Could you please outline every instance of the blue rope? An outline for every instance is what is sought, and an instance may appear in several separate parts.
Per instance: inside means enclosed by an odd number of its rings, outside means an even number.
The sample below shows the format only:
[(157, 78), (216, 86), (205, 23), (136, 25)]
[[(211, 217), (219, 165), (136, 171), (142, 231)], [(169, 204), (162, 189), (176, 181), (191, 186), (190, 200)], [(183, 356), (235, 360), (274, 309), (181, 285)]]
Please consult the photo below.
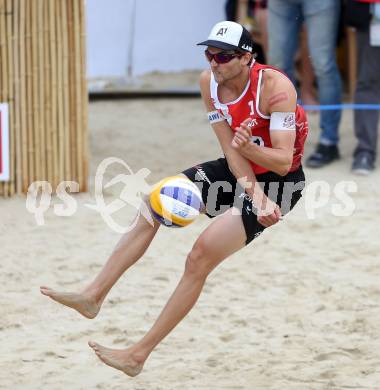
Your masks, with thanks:
[(304, 109), (308, 111), (316, 111), (337, 110), (380, 110), (380, 104), (346, 104), (324, 105), (303, 105), (301, 104)]

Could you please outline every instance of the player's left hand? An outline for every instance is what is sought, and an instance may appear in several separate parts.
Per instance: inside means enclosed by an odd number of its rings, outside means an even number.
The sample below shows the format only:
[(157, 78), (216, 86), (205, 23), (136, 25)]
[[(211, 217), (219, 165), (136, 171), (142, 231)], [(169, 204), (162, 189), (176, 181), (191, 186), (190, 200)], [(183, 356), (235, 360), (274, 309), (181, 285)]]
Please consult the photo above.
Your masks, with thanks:
[(282, 219), (282, 215), (280, 207), (268, 197), (265, 197), (262, 204), (257, 208), (257, 219), (260, 224), (266, 227), (270, 227), (278, 222)]
[(233, 148), (238, 149), (243, 149), (249, 145), (251, 141), (252, 133), (251, 134), (251, 129), (248, 125), (252, 119), (248, 118), (242, 122), (239, 127), (235, 128), (236, 133), (235, 131), (234, 137), (231, 144)]

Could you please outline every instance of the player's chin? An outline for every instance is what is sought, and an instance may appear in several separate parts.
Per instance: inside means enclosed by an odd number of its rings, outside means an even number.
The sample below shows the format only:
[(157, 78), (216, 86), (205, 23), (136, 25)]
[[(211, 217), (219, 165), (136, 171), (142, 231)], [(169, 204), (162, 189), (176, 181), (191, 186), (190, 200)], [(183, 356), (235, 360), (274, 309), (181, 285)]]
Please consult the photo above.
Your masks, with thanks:
[(224, 80), (223, 76), (220, 73), (214, 72), (213, 73), (215, 81), (220, 85), (223, 84)]

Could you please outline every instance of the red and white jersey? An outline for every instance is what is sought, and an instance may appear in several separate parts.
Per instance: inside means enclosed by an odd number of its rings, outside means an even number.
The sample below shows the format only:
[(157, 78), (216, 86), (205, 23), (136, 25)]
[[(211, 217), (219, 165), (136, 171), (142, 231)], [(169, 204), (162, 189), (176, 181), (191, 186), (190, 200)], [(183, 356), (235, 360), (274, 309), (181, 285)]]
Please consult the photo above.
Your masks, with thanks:
[[(282, 72), (272, 67), (254, 62), (251, 67), (250, 72), (250, 78), (242, 94), (234, 101), (227, 103), (220, 102), (218, 96), (218, 85), (211, 71), (210, 89), (212, 102), (215, 107), (225, 118), (234, 132), (236, 127), (239, 127), (242, 122), (248, 118), (252, 118), (250, 123), (252, 134), (252, 141), (260, 146), (272, 147), (269, 128), (270, 122), (270, 116), (261, 113), (259, 107), (261, 84), (264, 71), (273, 71)], [(297, 105), (296, 112), (296, 137), (293, 156), (293, 162), (290, 171), (294, 171), (299, 168), (304, 149), (304, 145), (308, 132), (308, 124), (305, 112), (301, 106)], [(250, 161), (253, 170), (256, 175), (270, 171), (267, 169)]]

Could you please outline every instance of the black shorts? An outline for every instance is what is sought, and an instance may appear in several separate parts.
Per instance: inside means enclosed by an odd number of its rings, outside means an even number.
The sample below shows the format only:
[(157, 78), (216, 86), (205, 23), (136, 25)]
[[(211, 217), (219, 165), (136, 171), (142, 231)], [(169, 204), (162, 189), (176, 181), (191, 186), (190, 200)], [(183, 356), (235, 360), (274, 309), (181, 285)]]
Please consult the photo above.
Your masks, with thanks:
[[(258, 222), (254, 207), (250, 198), (231, 172), (225, 158), (221, 158), (217, 160), (210, 161), (197, 165), (182, 172), (185, 175), (199, 187), (206, 209), (206, 214), (211, 218), (221, 214), (231, 207), (236, 207), (241, 213), (244, 226), (247, 238), (246, 244), (250, 243), (252, 240), (261, 234), (265, 227)], [(281, 176), (273, 172), (255, 175), (266, 195), (280, 206), (282, 214), (284, 215), (291, 210), (302, 196), (302, 191), (305, 185), (305, 178), (302, 166), (293, 172), (289, 172), (286, 176)]]

